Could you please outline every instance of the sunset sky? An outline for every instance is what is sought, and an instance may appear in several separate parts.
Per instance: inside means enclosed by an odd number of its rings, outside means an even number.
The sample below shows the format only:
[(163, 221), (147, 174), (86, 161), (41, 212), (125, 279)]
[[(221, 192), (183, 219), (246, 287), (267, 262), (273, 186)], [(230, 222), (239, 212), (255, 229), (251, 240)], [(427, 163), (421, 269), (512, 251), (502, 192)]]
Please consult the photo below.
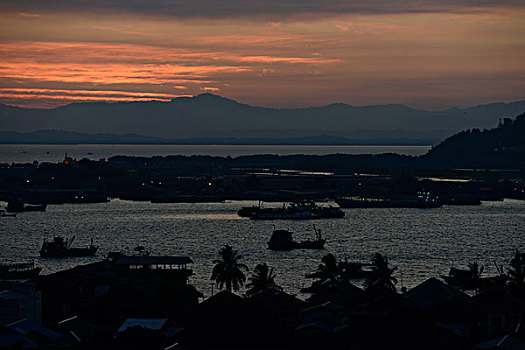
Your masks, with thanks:
[(360, 1), (232, 0), (95, 0), (20, 0), (0, 2), (0, 103), (28, 107), (53, 107), (77, 101), (137, 101), (154, 100), (167, 101), (178, 96), (188, 96), (209, 92), (250, 104), (273, 107), (306, 107), (341, 102), (357, 105), (400, 103), (416, 108), (441, 109), (494, 102), (525, 99), (525, 1), (459, 0), (433, 1), (397, 0)]

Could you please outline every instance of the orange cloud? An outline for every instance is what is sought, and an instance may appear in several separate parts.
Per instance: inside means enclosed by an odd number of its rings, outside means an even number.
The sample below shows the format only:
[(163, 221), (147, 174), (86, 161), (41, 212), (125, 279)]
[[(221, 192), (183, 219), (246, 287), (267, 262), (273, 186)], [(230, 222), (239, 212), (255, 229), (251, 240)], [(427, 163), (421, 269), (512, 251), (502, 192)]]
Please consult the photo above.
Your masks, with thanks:
[[(181, 93), (193, 95), (212, 88), (242, 102), (277, 107), (302, 106), (306, 103), (316, 105), (338, 102), (357, 104), (392, 103), (402, 102), (417, 107), (461, 105), (483, 103), (489, 99), (506, 101), (523, 98), (525, 48), (523, 12), (487, 8), (483, 11), (414, 13), (337, 15), (283, 19), (279, 17), (260, 18), (198, 19), (170, 20), (160, 17), (144, 17), (127, 14), (97, 16), (71, 13), (43, 12), (36, 8), (24, 11), (28, 16), (15, 13), (2, 13), (3, 30), (0, 34), (0, 87), (5, 95), (0, 97), (2, 103), (30, 105), (29, 93), (51, 104), (67, 103), (66, 97), (119, 98), (168, 98)], [(44, 13), (37, 26), (28, 26), (28, 20), (33, 12)], [(64, 101), (50, 99), (60, 95)], [(122, 94), (122, 91), (146, 95)], [(16, 100), (15, 95), (25, 99)]]
[(39, 18), (44, 17), (43, 15), (34, 13), (20, 12), (18, 12), (17, 15), (21, 17), (35, 18)]

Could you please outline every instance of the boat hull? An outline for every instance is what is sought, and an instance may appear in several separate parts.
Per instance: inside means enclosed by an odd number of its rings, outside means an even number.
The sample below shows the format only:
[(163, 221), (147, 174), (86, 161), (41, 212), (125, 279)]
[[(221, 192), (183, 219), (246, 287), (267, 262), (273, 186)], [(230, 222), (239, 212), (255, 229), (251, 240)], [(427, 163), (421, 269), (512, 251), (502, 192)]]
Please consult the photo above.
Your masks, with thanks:
[(5, 210), (8, 212), (15, 213), (23, 212), (38, 211), (45, 211), (47, 206), (46, 204), (38, 205), (30, 205), (18, 204), (14, 204), (10, 202), (7, 206)]
[(52, 258), (75, 257), (84, 257), (95, 256), (95, 255), (99, 247), (91, 247), (87, 248), (70, 248), (58, 250), (46, 250), (42, 249), (40, 252), (40, 256), (44, 258)]
[(7, 266), (0, 266), (0, 280), (16, 280), (29, 279), (37, 277), (40, 273), (42, 269), (41, 267), (33, 267), (29, 269), (21, 270), (12, 270)]

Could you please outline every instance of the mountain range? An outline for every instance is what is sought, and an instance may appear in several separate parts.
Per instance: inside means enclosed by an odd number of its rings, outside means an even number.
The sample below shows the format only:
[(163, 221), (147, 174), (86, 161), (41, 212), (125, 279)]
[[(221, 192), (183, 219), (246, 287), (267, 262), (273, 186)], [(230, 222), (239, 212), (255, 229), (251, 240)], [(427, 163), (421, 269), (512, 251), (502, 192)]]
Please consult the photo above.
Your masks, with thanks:
[[(353, 106), (341, 103), (321, 107), (278, 109), (252, 106), (211, 94), (203, 94), (198, 96), (176, 98), (169, 102), (75, 103), (52, 109), (29, 109), (0, 104), (0, 131), (24, 133), (47, 130), (47, 142), (54, 131), (57, 143), (73, 135), (62, 131), (85, 134), (99, 134), (95, 139), (117, 142), (127, 140), (131, 143), (199, 143), (223, 141), (218, 143), (240, 143), (250, 140), (260, 144), (269, 139), (282, 142), (289, 139), (291, 144), (305, 143), (322, 144), (368, 144), (373, 140), (382, 143), (434, 144), (454, 133), (467, 128), (491, 128), (497, 125), (500, 118), (513, 117), (525, 111), (525, 100), (508, 103), (494, 103), (461, 109), (453, 108), (441, 111), (420, 110), (397, 104), (366, 106)], [(16, 134), (2, 132), (0, 142), (10, 138), (16, 138)], [(86, 137), (76, 134), (76, 139), (89, 141), (94, 139), (93, 135)]]

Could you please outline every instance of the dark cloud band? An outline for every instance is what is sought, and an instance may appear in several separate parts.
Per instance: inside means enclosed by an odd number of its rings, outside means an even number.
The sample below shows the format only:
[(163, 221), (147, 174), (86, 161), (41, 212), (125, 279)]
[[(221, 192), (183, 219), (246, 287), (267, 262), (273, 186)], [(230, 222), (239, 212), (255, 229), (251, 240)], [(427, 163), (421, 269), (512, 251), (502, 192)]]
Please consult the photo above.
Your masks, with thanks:
[(321, 1), (317, 0), (213, 0), (94, 0), (21, 0), (16, 1), (2, 0), (0, 4), (0, 9), (23, 13), (76, 12), (81, 11), (103, 13), (120, 13), (167, 16), (174, 17), (212, 17), (259, 16), (278, 17), (300, 15), (314, 15), (356, 13), (377, 14), (427, 12), (446, 12), (461, 11), (467, 9), (481, 9), (489, 7), (525, 7), (523, 0), (446, 0), (442, 1), (422, 0), (328, 0)]

